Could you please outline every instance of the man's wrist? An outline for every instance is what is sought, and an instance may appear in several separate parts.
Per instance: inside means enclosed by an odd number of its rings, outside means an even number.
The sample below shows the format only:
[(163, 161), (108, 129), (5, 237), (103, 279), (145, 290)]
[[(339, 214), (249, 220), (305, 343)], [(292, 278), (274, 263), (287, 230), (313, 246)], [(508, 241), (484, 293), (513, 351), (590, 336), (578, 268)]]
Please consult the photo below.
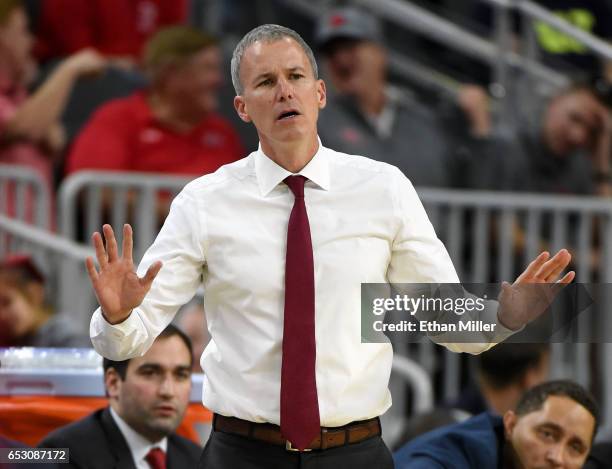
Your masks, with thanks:
[(521, 329), (524, 325), (525, 324), (517, 324), (515, 325), (507, 322), (507, 317), (505, 321), (502, 317), (503, 315), (501, 309), (502, 309), (501, 302), (497, 312), (497, 320), (500, 325), (509, 330), (515, 332)]
[(115, 325), (121, 323), (127, 319), (131, 314), (133, 310), (129, 310), (126, 315), (122, 315), (120, 319), (116, 320), (111, 320), (108, 316), (104, 311), (105, 310), (101, 307), (100, 306), (100, 310), (103, 317), (106, 322), (112, 325)]

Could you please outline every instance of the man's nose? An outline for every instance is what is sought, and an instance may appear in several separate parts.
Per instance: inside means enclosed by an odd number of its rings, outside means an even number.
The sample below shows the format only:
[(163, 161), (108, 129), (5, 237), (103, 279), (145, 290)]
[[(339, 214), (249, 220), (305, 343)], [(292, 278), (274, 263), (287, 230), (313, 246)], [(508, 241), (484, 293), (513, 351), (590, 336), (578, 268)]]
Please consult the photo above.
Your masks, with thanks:
[(294, 91), (292, 85), (286, 78), (282, 77), (277, 82), (277, 86), (278, 100), (282, 101), (293, 98)]
[(550, 464), (551, 462), (551, 467), (557, 468), (558, 467), (563, 467), (563, 463), (564, 451), (563, 445), (558, 444), (551, 446), (548, 450), (547, 455), (547, 459)]
[(170, 397), (174, 396), (175, 392), (175, 387), (176, 383), (174, 381), (174, 377), (168, 376), (163, 378), (160, 384), (159, 389), (159, 393), (161, 396)]

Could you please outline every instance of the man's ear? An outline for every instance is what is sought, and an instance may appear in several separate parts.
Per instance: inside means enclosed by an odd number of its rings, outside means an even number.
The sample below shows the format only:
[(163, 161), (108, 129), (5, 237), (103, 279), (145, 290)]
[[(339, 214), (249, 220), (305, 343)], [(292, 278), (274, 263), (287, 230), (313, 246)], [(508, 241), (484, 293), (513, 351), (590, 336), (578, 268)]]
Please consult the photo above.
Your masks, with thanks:
[(241, 120), (248, 123), (252, 121), (248, 113), (246, 103), (244, 99), (240, 94), (234, 97), (233, 105), (235, 109)]
[(322, 79), (318, 79), (320, 80), (317, 80), (317, 89), (318, 105), (319, 109), (323, 109), (326, 105), (326, 87), (325, 83)]
[(114, 368), (109, 368), (105, 373), (104, 380), (106, 393), (109, 398), (117, 398), (120, 392), (122, 382), (121, 378), (117, 372)]
[(514, 411), (508, 410), (503, 416), (504, 431), (506, 440), (510, 440), (513, 431), (517, 423), (518, 417)]

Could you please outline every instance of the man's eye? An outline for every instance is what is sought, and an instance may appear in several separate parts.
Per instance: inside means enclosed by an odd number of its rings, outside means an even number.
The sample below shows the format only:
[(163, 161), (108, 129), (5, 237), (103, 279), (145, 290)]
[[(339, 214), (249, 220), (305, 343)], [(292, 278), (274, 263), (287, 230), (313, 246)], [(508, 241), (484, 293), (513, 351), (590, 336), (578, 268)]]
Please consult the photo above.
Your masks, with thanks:
[(271, 84), (271, 79), (268, 79), (264, 80), (257, 85), (259, 86), (266, 86), (270, 84)]
[(554, 437), (553, 433), (549, 430), (543, 429), (539, 432), (542, 437), (543, 438), (547, 440), (551, 440), (551, 442), (554, 438)]
[(580, 455), (584, 453), (584, 449), (582, 445), (578, 444), (573, 444), (571, 445), (570, 446), (571, 450), (576, 454)]
[(303, 75), (298, 73), (293, 73), (295, 74), (291, 74), (291, 78), (294, 79), (298, 79), (303, 77)]
[(191, 373), (187, 371), (185, 372), (180, 372), (176, 374), (176, 375), (179, 380), (183, 380), (190, 379), (191, 375)]

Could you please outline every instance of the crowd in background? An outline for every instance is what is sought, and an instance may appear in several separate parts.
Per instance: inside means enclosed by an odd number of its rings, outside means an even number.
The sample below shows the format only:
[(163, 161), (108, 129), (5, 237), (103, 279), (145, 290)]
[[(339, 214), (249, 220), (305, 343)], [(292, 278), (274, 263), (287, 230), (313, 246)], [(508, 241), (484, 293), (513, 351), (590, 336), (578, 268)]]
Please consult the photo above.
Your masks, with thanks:
[[(208, 173), (253, 151), (257, 142), (253, 130), (235, 118), (224, 37), (215, 37), (190, 25), (190, 2), (156, 0), (99, 2), (70, 0), (5, 1), (0, 12), (0, 112), (2, 127), (0, 162), (30, 166), (55, 190), (66, 176), (85, 169), (153, 172), (196, 176)], [(410, 83), (390, 75), (389, 47), (402, 47), (392, 27), (386, 39), (384, 25), (372, 14), (349, 7), (336, 9), (312, 23), (304, 20), (295, 29), (311, 40), (321, 62), (321, 73), (328, 83), (329, 104), (320, 114), (320, 136), (324, 144), (343, 152), (364, 154), (400, 167), (416, 186), (425, 186), (580, 194), (607, 194), (609, 178), (610, 96), (607, 85), (608, 64), (556, 33), (537, 24), (538, 41), (547, 62), (570, 74), (575, 84), (542, 103), (536, 115), (527, 117), (509, 133), (497, 132), (494, 100), (487, 92), (486, 83), (490, 76), (482, 77), (475, 66), (471, 75), (462, 76), (455, 95), (425, 93)], [(604, 2), (540, 2), (583, 29), (604, 38), (612, 34)], [(450, 53), (421, 39), (422, 49), (441, 66), (451, 68), (460, 59), (449, 60)], [(467, 13), (475, 24), (491, 28), (491, 15), (483, 3), (474, 1)], [(241, 11), (242, 2), (229, 2), (227, 15)], [(522, 25), (517, 19), (514, 26), (518, 44)]]
[[(25, 166), (37, 172), (54, 194), (65, 177), (83, 170), (133, 171), (198, 177), (243, 157), (258, 146), (254, 129), (239, 121), (234, 111), (226, 45), (231, 32), (245, 33), (249, 26), (246, 1), (225, 2), (228, 37), (216, 37), (193, 25), (193, 4), (185, 0), (0, 0), (0, 163)], [(363, 155), (398, 166), (416, 186), (610, 196), (612, 124), (610, 119), (612, 67), (575, 41), (542, 24), (535, 27), (538, 46), (546, 64), (572, 77), (572, 85), (542, 99), (537, 112), (510, 129), (500, 127), (494, 99), (489, 95), (490, 69), (479, 64), (457, 59), (456, 54), (426, 40), (384, 24), (372, 15), (350, 6), (337, 8), (313, 21), (292, 19), (292, 27), (309, 40), (318, 56), (329, 94), (327, 106), (319, 116), (319, 135), (324, 145), (339, 151)], [(553, 387), (522, 401), (525, 392), (547, 380), (548, 348), (544, 346), (522, 347), (511, 344), (497, 347), (478, 359), (478, 379), (442, 411), (409, 422), (402, 443), (441, 425), (465, 421), (466, 416), (490, 412), (497, 419), (477, 422), (492, 431), (491, 445), (502, 444), (513, 424), (507, 412), (521, 417), (543, 409), (550, 396), (564, 396), (587, 411), (585, 428), (575, 460), (586, 459), (599, 419), (590, 398), (568, 386)], [(44, 276), (30, 258), (15, 255), (0, 261), (0, 346), (89, 346), (89, 340), (52, 312), (44, 294)], [(455, 74), (459, 82), (455, 94), (433, 94), (393, 76), (388, 65), (390, 48), (419, 57)], [(605, 1), (541, 0), (541, 4), (583, 29), (604, 39), (612, 38), (612, 7)], [(191, 336), (189, 367), (199, 372), (199, 358), (208, 339), (200, 300), (180, 312), (176, 322)], [(475, 0), (455, 9), (485, 34), (492, 34), (492, 15), (487, 5)], [(438, 441), (454, 437), (440, 433), (398, 452), (398, 459), (425, 457)], [(520, 50), (524, 21), (513, 18), (513, 47)], [(451, 2), (423, 0), (418, 3), (436, 10)], [(109, 412), (96, 418), (109, 420)], [(472, 427), (461, 434), (471, 436)]]

